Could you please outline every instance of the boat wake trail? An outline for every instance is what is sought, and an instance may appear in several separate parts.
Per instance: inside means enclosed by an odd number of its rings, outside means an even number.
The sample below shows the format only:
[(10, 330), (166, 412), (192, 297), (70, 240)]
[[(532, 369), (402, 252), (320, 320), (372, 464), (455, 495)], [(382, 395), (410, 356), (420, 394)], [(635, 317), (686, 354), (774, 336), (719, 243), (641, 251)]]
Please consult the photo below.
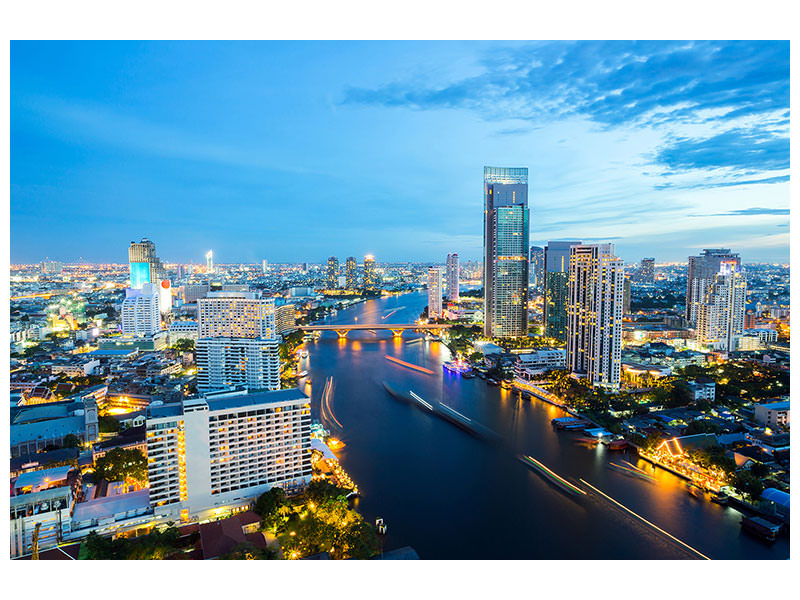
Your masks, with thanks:
[(344, 429), (342, 425), (336, 417), (331, 407), (331, 400), (335, 386), (333, 377), (328, 377), (323, 390), (321, 400), (321, 413), (324, 419), (327, 408), (328, 421), (336, 424), (340, 429)]

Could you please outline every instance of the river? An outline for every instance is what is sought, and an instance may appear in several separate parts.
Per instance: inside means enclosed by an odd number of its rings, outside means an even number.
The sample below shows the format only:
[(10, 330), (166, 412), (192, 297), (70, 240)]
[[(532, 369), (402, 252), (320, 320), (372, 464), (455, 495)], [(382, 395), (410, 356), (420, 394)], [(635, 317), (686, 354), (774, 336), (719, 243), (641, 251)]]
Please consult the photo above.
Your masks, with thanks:
[[(304, 390), (312, 396), (312, 417), (320, 420), (320, 399), (325, 380), (332, 376), (335, 385), (330, 405), (342, 429), (328, 419), (322, 422), (347, 445), (337, 453), (343, 466), (360, 488), (359, 510), (370, 522), (380, 515), (389, 527), (383, 543), (386, 550), (411, 545), (423, 559), (695, 559), (698, 555), (594, 492), (580, 498), (570, 497), (516, 459), (515, 454), (529, 454), (563, 477), (578, 483), (580, 478), (706, 556), (715, 559), (784, 559), (789, 557), (789, 540), (784, 536), (771, 546), (740, 531), (740, 512), (692, 497), (681, 479), (661, 469), (654, 470), (655, 483), (611, 469), (608, 461), (629, 460), (636, 464), (637, 458), (598, 446), (595, 450), (576, 444), (574, 434), (554, 430), (550, 420), (566, 413), (539, 400), (523, 400), (478, 378), (468, 380), (444, 372), (441, 365), (451, 354), (442, 343), (425, 341), (413, 332), (405, 332), (402, 339), (393, 339), (390, 331), (357, 331), (341, 341), (335, 332), (324, 332), (318, 340), (306, 344), (310, 356), (301, 363), (309, 372), (313, 383)], [(324, 323), (414, 323), (428, 301), (425, 293), (416, 292), (366, 301), (340, 311)], [(503, 436), (503, 444), (490, 444), (424, 411), (393, 399), (383, 388), (384, 381), (404, 392), (412, 390), (431, 404), (441, 401)], [(430, 369), (432, 376), (386, 360), (387, 355)], [(650, 465), (639, 460), (638, 465), (650, 471)]]

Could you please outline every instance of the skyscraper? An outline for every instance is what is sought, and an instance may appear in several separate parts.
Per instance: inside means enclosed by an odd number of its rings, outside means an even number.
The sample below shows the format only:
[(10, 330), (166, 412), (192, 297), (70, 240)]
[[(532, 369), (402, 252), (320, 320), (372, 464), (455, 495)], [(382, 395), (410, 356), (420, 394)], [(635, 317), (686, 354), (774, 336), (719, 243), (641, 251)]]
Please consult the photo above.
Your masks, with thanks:
[(742, 335), (744, 328), (746, 292), (746, 277), (739, 264), (738, 259), (732, 259), (721, 263), (719, 272), (714, 275), (706, 290), (703, 301), (698, 307), (697, 338), (698, 343), (716, 350), (731, 351), (736, 350), (736, 337)]
[(345, 276), (346, 274), (346, 288), (349, 290), (353, 290), (357, 288), (357, 263), (354, 257), (351, 256), (346, 259)]
[(375, 269), (375, 260), (373, 255), (366, 255), (364, 261), (364, 289), (372, 291), (377, 290), (378, 286), (377, 283), (377, 275)]
[(490, 337), (510, 337), (527, 335), (528, 269), (529, 212), (528, 207), (528, 168), (484, 167), (484, 292), (485, 314), (484, 334)]
[(631, 313), (631, 282), (629, 277), (625, 276), (623, 286), (623, 314), (626, 315)]
[(442, 276), (441, 269), (437, 267), (430, 267), (427, 274), (428, 296), (428, 318), (435, 319), (442, 317)]
[(142, 238), (140, 242), (131, 242), (129, 248), (129, 261), (131, 288), (140, 289), (144, 284), (149, 283), (157, 284), (166, 277), (165, 269), (156, 254), (155, 243), (146, 238)]
[(534, 290), (540, 291), (544, 289), (544, 251), (542, 247), (534, 246), (530, 246), (529, 267), (529, 273), (531, 277), (531, 284)]
[(545, 335), (566, 344), (567, 336), (567, 319), (568, 287), (570, 256), (570, 246), (583, 244), (581, 240), (574, 241), (549, 241), (544, 250), (544, 284), (545, 290), (544, 313)]
[(196, 343), (198, 390), (202, 392), (242, 384), (248, 389), (263, 389), (274, 390), (280, 387), (280, 365), (276, 332), (274, 299), (260, 298), (253, 292), (210, 292), (207, 297), (198, 299), (198, 339)]
[(453, 253), (447, 255), (446, 268), (447, 297), (450, 302), (459, 302), (459, 258), (457, 253)]
[(654, 284), (654, 258), (642, 258), (639, 269), (638, 268), (637, 279), (638, 283), (650, 285)]
[(567, 366), (574, 373), (584, 375), (592, 385), (617, 389), (620, 381), (621, 363), (622, 315), (624, 270), (622, 260), (614, 256), (614, 244), (587, 244), (572, 246), (570, 250), (567, 355)]
[(206, 259), (206, 272), (209, 273), (213, 273), (214, 271), (213, 258), (213, 252), (214, 251), (210, 250), (206, 253), (205, 257)]
[(730, 249), (719, 248), (717, 249), (704, 249), (702, 255), (688, 257), (688, 265), (686, 302), (686, 319), (693, 323), (697, 323), (699, 307), (704, 301), (706, 291), (716, 275), (720, 272), (720, 267), (723, 262), (734, 263), (738, 266), (740, 265), (740, 258), (738, 253), (732, 253)]
[(265, 259), (263, 259), (262, 262), (262, 274), (265, 275), (268, 273), (268, 261)]
[(329, 257), (327, 262), (326, 277), (326, 285), (327, 289), (334, 289), (338, 287), (338, 280), (339, 263), (336, 256)]
[(131, 288), (126, 289), (126, 296), (123, 301), (121, 310), (122, 332), (127, 335), (142, 336), (150, 336), (161, 330), (161, 320), (159, 306), (159, 286), (147, 283), (139, 289)]

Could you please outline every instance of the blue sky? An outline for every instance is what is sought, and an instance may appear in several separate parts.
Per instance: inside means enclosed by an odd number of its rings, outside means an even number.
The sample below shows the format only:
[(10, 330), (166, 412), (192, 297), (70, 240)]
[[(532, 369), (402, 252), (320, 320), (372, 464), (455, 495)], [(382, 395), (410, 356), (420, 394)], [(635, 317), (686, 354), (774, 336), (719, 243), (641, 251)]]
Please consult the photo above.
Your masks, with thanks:
[(182, 42), (14, 42), (11, 46), (11, 262), (32, 262), (44, 259), (126, 262), (128, 243), (146, 236), (155, 241), (163, 261), (200, 262), (211, 247), (218, 262), (321, 261), (330, 256), (375, 254), (379, 261), (441, 261), (454, 250), (465, 259), (479, 259), (482, 243), (482, 166), (528, 166), (533, 244), (553, 239), (612, 241), (626, 262), (653, 255), (657, 261), (682, 260), (704, 247), (732, 247), (748, 261), (789, 262), (789, 42), (647, 42)]

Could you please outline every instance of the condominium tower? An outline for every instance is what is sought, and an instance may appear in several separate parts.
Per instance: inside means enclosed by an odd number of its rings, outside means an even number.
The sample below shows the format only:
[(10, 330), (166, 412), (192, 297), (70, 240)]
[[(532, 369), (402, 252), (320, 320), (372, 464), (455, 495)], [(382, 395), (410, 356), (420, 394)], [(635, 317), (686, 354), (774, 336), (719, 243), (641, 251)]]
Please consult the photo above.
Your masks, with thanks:
[(570, 256), (570, 247), (574, 245), (581, 245), (583, 241), (578, 240), (574, 241), (549, 241), (544, 249), (544, 328), (546, 336), (565, 343), (567, 339), (567, 319), (568, 287)]
[(137, 336), (150, 336), (161, 330), (161, 319), (159, 307), (159, 293), (158, 286), (146, 282), (140, 289), (126, 288), (126, 296), (122, 303), (121, 316), (123, 334)]
[(334, 289), (338, 287), (338, 282), (337, 282), (339, 267), (339, 262), (336, 256), (329, 257), (327, 262), (326, 277), (326, 289)]
[(447, 296), (448, 300), (452, 302), (459, 302), (459, 258), (457, 253), (447, 254), (446, 269), (446, 274)]
[(529, 216), (528, 203), (528, 168), (484, 167), (484, 291), (485, 315), (484, 334), (490, 337), (511, 337), (527, 335), (528, 265)]
[(585, 376), (592, 386), (599, 386), (617, 389), (620, 381), (624, 271), (623, 261), (614, 255), (614, 244), (588, 244), (571, 246), (569, 272), (567, 317), (568, 321), (567, 340), (567, 367), (574, 373)]
[(377, 281), (377, 275), (375, 269), (375, 260), (373, 255), (366, 255), (364, 261), (364, 278), (363, 285), (364, 289), (372, 291), (377, 290), (378, 286)]
[(270, 298), (259, 298), (255, 292), (210, 292), (207, 297), (198, 299), (198, 339), (196, 343), (197, 381), (198, 390), (203, 391), (226, 388), (231, 386), (244, 385), (247, 389), (274, 390), (280, 387), (280, 365), (276, 332), (274, 300)]
[(544, 248), (537, 246), (531, 246), (529, 256), (529, 274), (531, 278), (531, 284), (534, 290), (541, 291), (544, 287)]
[(346, 285), (346, 289), (353, 290), (357, 288), (357, 263), (354, 257), (351, 256), (346, 259), (345, 268)]
[(205, 398), (187, 399), (182, 402), (149, 407), (147, 411), (146, 434), (150, 503), (157, 518), (169, 518), (175, 521), (204, 520), (226, 511), (246, 507), (257, 496), (277, 485), (288, 490), (304, 487), (311, 479), (310, 426), (310, 399), (297, 388), (270, 392), (208, 394)]
[(746, 278), (737, 261), (731, 260), (720, 264), (720, 270), (712, 279), (706, 290), (703, 301), (698, 307), (697, 338), (698, 343), (715, 350), (732, 351), (736, 350), (737, 337), (742, 335), (744, 330), (746, 291)]
[(723, 262), (740, 266), (740, 257), (738, 253), (732, 253), (730, 249), (722, 248), (715, 249), (704, 249), (702, 254), (698, 256), (689, 256), (688, 261), (686, 303), (686, 319), (693, 323), (697, 323), (699, 307), (704, 301), (706, 292), (715, 277), (720, 271), (720, 267)]
[(436, 267), (429, 267), (427, 276), (428, 296), (428, 317), (432, 319), (442, 318), (442, 273), (440, 268)]

